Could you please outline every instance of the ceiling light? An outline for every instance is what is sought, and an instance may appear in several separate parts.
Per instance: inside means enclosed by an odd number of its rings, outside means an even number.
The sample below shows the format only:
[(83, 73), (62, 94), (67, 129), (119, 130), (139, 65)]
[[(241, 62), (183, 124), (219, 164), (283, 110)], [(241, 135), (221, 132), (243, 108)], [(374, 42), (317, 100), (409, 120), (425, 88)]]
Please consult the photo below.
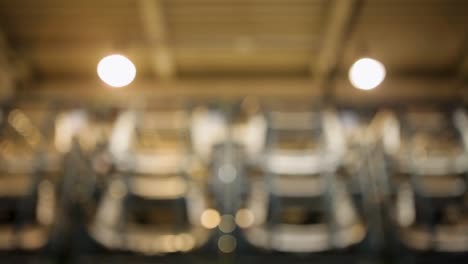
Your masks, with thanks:
[(376, 60), (369, 58), (363, 58), (356, 61), (351, 67), (349, 71), (349, 77), (351, 84), (355, 87), (359, 89), (366, 90), (370, 90), (376, 87), (381, 84), (385, 77), (386, 71), (384, 65), (380, 62)]
[(121, 55), (115, 54), (104, 57), (98, 64), (97, 69), (98, 77), (105, 83), (112, 87), (116, 87), (116, 88), (125, 86), (131, 83), (134, 79), (136, 75), (136, 69), (133, 63), (129, 59)]

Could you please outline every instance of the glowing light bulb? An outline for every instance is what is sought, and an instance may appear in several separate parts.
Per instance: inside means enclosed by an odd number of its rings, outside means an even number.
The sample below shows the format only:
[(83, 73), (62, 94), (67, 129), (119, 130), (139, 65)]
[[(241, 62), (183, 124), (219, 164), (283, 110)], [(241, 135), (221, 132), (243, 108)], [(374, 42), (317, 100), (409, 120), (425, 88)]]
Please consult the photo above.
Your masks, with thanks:
[(235, 221), (239, 227), (240, 226), (242, 228), (247, 228), (253, 225), (255, 220), (253, 212), (251, 210), (247, 209), (243, 208), (245, 209), (239, 209), (236, 214), (235, 217)]
[(349, 71), (349, 77), (351, 84), (355, 87), (359, 89), (366, 90), (370, 90), (378, 86), (385, 79), (386, 71), (384, 65), (380, 62), (376, 60), (369, 58), (363, 58), (356, 61), (351, 67)]
[(211, 209), (207, 209), (202, 213), (201, 218), (201, 222), (202, 226), (208, 229), (212, 229), (219, 225), (220, 221), (221, 223), (221, 217), (217, 210)]
[(134, 79), (136, 75), (136, 69), (133, 63), (129, 59), (124, 56), (117, 54), (104, 57), (98, 64), (97, 69), (97, 73), (100, 79), (105, 83), (112, 87), (118, 88), (129, 85)]

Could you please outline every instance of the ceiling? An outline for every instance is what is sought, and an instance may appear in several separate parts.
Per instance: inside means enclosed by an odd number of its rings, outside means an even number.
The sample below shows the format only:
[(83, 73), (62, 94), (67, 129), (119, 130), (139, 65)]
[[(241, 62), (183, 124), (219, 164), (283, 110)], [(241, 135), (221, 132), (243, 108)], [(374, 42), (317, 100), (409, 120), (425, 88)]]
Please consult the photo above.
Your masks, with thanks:
[(377, 94), (366, 94), (352, 90), (346, 80), (346, 72), (353, 61), (362, 56), (374, 57), (385, 64), (389, 75), (378, 95), (385, 98), (389, 94), (397, 97), (401, 94), (452, 98), (458, 96), (468, 77), (468, 1), (450, 0), (176, 0), (66, 0), (17, 0), (13, 1), (0, 1), (0, 27), (7, 43), (1, 52), (8, 55), (9, 67), (21, 72), (26, 68), (30, 80), (25, 92), (87, 90), (92, 94), (99, 85), (96, 74), (96, 65), (100, 58), (110, 53), (123, 53), (133, 60), (139, 70), (135, 89), (151, 95), (155, 94), (217, 96), (227, 95), (238, 96), (251, 93), (255, 95), (305, 95), (319, 97), (332, 90), (334, 96), (345, 98), (368, 98)]

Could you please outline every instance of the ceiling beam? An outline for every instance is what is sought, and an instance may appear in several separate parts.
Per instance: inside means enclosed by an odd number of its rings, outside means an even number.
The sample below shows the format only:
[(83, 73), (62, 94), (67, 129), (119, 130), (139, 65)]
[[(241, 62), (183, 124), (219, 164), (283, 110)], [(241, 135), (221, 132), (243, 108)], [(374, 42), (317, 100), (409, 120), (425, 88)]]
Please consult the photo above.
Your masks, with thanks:
[(168, 39), (166, 20), (163, 13), (162, 4), (160, 0), (139, 0), (140, 16), (141, 14), (142, 25), (148, 42), (151, 47), (150, 53), (152, 66), (156, 76), (161, 80), (170, 80), (175, 74), (175, 65), (173, 55), (169, 46)]
[(198, 99), (225, 99), (242, 97), (247, 95), (262, 97), (288, 97), (290, 98), (308, 96), (319, 98), (318, 89), (311, 89), (311, 80), (307, 78), (283, 78), (233, 79), (229, 78), (215, 79), (211, 78), (201, 79), (196, 79), (176, 79), (170, 82), (157, 81), (145, 79), (136, 81), (127, 87), (119, 89), (112, 89), (98, 81), (45, 81), (30, 89), (26, 89), (22, 92), (23, 97), (54, 99), (90, 100), (126, 100), (130, 98), (143, 98), (147, 100), (170, 97), (184, 97)]
[(458, 68), (457, 77), (458, 78), (464, 83), (468, 82), (468, 33), (466, 33), (465, 36), (462, 47), (462, 52), (460, 55), (460, 60)]
[[(29, 89), (19, 90), (18, 94), (20, 98), (36, 101), (40, 99), (75, 103), (80, 101), (85, 102), (94, 102), (98, 104), (109, 102), (115, 102), (123, 105), (137, 101), (145, 101), (150, 105), (152, 101), (176, 98), (199, 101), (214, 100), (218, 101), (236, 99), (251, 96), (263, 99), (298, 100), (306, 100), (310, 103), (320, 103), (323, 96), (323, 90), (318, 87), (314, 86), (314, 81), (309, 78), (269, 78), (247, 79), (210, 79), (194, 79), (174, 80), (170, 82), (155, 82), (151, 80), (141, 80), (132, 84), (128, 87), (119, 89), (112, 89), (97, 81), (45, 81)], [(456, 80), (450, 77), (442, 78), (425, 78), (397, 77), (387, 80), (376, 89), (369, 91), (357, 90), (350, 85), (346, 78), (342, 77), (336, 79), (336, 97), (334, 103), (356, 105), (375, 104), (391, 102), (436, 101), (454, 101), (459, 96), (454, 89), (445, 88), (456, 84)]]
[(333, 92), (330, 83), (336, 73), (346, 41), (351, 31), (353, 17), (356, 15), (359, 0), (334, 0), (329, 2), (329, 10), (326, 23), (324, 29), (323, 39), (318, 53), (318, 57), (314, 57), (311, 62), (310, 65), (311, 72), (317, 87), (322, 87), (322, 88), (326, 94), (332, 95)]
[(461, 49), (460, 53), (458, 57), (458, 61), (457, 66), (455, 70), (455, 76), (454, 76), (457, 83), (456, 82), (455, 88), (458, 92), (460, 95), (460, 99), (462, 99), (465, 103), (468, 98), (466, 98), (462, 95), (468, 94), (468, 31), (467, 31), (464, 36), (461, 47)]
[(0, 30), (0, 101), (6, 100), (14, 94), (16, 74), (12, 66), (10, 57), (11, 51), (6, 38), (5, 34)]

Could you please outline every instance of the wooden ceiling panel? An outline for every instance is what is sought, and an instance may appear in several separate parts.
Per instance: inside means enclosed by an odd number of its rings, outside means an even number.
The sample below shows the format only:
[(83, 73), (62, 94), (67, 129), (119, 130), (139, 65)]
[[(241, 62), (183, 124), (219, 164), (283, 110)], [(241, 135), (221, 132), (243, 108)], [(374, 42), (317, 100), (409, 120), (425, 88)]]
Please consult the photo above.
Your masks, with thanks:
[(376, 0), (367, 2), (362, 9), (349, 42), (341, 66), (343, 72), (359, 57), (366, 56), (374, 57), (385, 63), (389, 72), (395, 74), (444, 74), (453, 72), (457, 66), (457, 62), (463, 49), (463, 44), (467, 31), (464, 23), (468, 22), (468, 12), (463, 13), (458, 10), (468, 10), (468, 2), (436, 0), (423, 1), (413, 0), (406, 1), (396, 0)]
[[(193, 52), (186, 50), (178, 50), (176, 54), (179, 68), (181, 72), (188, 73), (194, 72), (198, 73), (202, 72), (221, 73), (237, 72), (246, 74), (251, 73), (277, 73), (283, 71), (287, 73), (301, 72), (305, 72), (308, 61), (308, 57), (306, 52), (296, 51), (291, 51), (286, 55), (270, 49), (268, 50), (253, 51), (250, 53), (235, 52), (226, 50), (221, 50), (201, 52)], [(219, 61), (225, 61), (221, 65)]]
[(115, 41), (120, 42), (141, 37), (141, 27), (134, 1), (126, 1), (122, 0), (116, 1), (60, 1), (56, 0), (36, 1), (18, 0), (20, 1), (1, 1), (0, 6), (0, 22), (3, 29), (7, 31), (10, 41), (16, 45), (33, 45), (37, 42), (49, 42), (52, 46), (56, 42), (73, 40), (84, 42), (101, 41), (105, 40), (109, 42)]
[[(4, 31), (13, 49), (28, 60), (41, 80), (64, 79), (96, 79), (95, 69), (98, 59), (110, 53), (120, 52), (129, 56), (137, 66), (140, 77), (154, 77), (155, 54), (165, 54), (173, 59), (175, 67), (175, 79), (187, 76), (209, 76), (213, 78), (226, 74), (241, 78), (252, 73), (259, 73), (272, 76), (280, 74), (296, 76), (309, 80), (317, 77), (312, 74), (316, 60), (322, 51), (331, 13), (337, 0), (159, 0), (159, 10), (164, 36), (149, 36), (138, 0), (85, 0), (75, 1), (53, 0), (16, 0), (12, 1), (0, 1), (0, 26)], [(388, 79), (398, 75), (429, 76), (448, 75), (457, 72), (463, 54), (467, 54), (468, 28), (468, 1), (456, 0), (367, 0), (360, 3), (356, 18), (342, 34), (346, 36), (340, 45), (344, 47), (344, 52), (333, 49), (339, 63), (338, 73), (342, 77), (355, 59), (361, 56), (372, 56), (382, 61), (388, 69)], [(163, 45), (167, 52), (158, 52)]]

